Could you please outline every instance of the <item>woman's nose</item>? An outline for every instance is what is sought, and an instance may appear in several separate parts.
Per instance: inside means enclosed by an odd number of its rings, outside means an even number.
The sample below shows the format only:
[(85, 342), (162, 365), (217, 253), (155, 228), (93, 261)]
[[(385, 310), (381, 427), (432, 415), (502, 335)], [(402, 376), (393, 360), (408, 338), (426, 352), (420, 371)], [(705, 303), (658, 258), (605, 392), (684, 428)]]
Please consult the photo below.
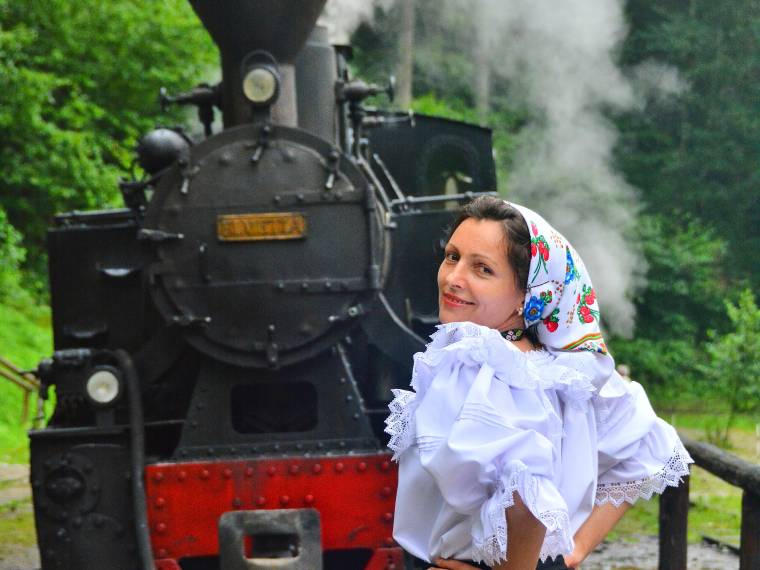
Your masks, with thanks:
[(456, 263), (451, 269), (446, 278), (446, 284), (450, 287), (458, 289), (463, 289), (464, 277), (463, 272), (460, 263)]

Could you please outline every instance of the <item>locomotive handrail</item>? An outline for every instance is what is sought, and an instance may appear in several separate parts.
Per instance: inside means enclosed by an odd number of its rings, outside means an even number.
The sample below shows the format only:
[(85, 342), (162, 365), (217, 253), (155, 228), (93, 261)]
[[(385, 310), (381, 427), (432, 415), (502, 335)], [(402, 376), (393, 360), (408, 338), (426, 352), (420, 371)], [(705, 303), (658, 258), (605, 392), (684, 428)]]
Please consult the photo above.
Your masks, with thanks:
[(23, 407), (22, 409), (21, 424), (26, 423), (28, 418), (29, 398), (30, 394), (39, 390), (40, 384), (39, 380), (31, 373), (20, 369), (4, 358), (0, 356), (0, 376), (12, 382), (24, 391)]
[[(713, 445), (696, 441), (686, 436), (679, 434), (685, 446), (694, 460), (695, 464), (730, 484), (739, 487), (743, 490), (742, 503), (740, 545), (739, 551), (740, 561), (740, 570), (750, 570), (760, 568), (760, 465), (753, 464)], [(659, 570), (686, 570), (687, 532), (687, 524), (689, 504), (689, 485), (687, 477), (682, 485), (668, 488), (663, 494), (660, 501), (659, 526)]]
[(443, 194), (428, 196), (407, 196), (402, 199), (393, 200), (390, 203), (391, 208), (413, 204), (423, 204), (453, 201), (464, 201), (471, 200), (480, 196), (497, 196), (498, 192), (490, 191), (476, 192), (468, 191), (463, 193), (449, 195)]

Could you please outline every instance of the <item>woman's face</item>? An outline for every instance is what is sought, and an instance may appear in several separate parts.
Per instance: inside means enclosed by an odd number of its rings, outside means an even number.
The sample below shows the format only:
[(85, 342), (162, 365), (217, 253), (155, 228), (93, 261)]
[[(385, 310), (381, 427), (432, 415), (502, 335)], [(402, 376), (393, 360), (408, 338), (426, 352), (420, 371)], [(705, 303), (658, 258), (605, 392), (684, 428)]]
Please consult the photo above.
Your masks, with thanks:
[(522, 304), (525, 295), (516, 285), (514, 272), (508, 262), (504, 231), (501, 222), (468, 218), (459, 225), (446, 245), (444, 258), (438, 271), (439, 305), (439, 318), (442, 323), (468, 321), (499, 330), (524, 327), (523, 318), (515, 312)]

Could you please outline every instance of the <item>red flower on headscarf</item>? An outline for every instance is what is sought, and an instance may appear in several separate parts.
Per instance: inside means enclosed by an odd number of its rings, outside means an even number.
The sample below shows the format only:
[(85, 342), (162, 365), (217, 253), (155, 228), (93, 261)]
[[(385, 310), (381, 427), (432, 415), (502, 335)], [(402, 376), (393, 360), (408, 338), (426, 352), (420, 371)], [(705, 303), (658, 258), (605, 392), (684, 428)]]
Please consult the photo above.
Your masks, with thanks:
[(534, 257), (536, 256), (537, 252), (537, 248), (535, 243), (531, 243), (531, 256)]
[(537, 236), (538, 234), (538, 229), (534, 222), (531, 222), (531, 228), (534, 235)]
[[(558, 327), (559, 313), (559, 308), (555, 308), (549, 316), (542, 321), (545, 326), (550, 333), (556, 331)], [(547, 302), (551, 302), (551, 294), (547, 292)]]
[(590, 287), (583, 284), (582, 292), (578, 295), (577, 300), (579, 304), (577, 311), (580, 319), (583, 323), (590, 323), (599, 318), (599, 311), (590, 308), (590, 305), (594, 303), (595, 299), (595, 291)]

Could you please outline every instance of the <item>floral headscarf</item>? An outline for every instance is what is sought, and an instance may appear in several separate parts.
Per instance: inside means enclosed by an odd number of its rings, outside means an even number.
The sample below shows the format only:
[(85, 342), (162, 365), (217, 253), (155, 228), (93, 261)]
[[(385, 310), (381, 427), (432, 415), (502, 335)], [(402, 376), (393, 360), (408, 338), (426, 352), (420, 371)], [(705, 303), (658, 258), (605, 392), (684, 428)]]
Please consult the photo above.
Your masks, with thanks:
[(553, 354), (587, 352), (594, 353), (598, 358), (583, 358), (596, 369), (597, 385), (603, 384), (614, 364), (608, 353), (600, 328), (600, 311), (595, 290), (581, 258), (567, 240), (542, 217), (527, 207), (509, 203), (522, 214), (528, 226), (531, 239), (531, 259), (523, 315), (526, 327), (536, 326), (539, 341)]

